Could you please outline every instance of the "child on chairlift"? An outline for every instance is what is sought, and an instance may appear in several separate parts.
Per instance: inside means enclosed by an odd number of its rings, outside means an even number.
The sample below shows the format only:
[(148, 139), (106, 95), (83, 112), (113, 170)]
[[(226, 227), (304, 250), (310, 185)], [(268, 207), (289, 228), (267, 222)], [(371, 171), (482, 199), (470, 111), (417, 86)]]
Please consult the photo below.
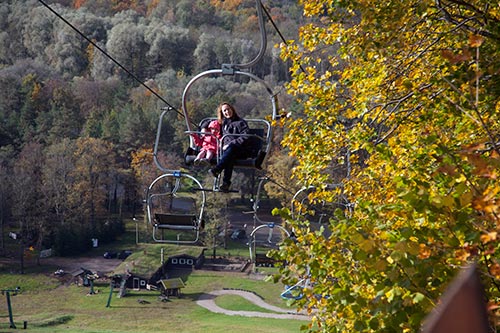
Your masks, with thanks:
[(218, 120), (213, 120), (208, 123), (208, 126), (204, 126), (201, 130), (202, 133), (199, 135), (193, 134), (192, 136), (195, 144), (201, 148), (199, 152), (194, 161), (194, 165), (209, 165), (211, 159), (217, 156), (218, 141), (221, 137), (221, 128), (220, 124)]

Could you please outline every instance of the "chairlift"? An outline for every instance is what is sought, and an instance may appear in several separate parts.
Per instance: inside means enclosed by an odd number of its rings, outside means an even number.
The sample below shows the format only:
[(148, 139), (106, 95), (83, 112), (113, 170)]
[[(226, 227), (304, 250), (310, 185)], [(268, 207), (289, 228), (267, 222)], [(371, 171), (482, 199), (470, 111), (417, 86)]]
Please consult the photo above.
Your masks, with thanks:
[[(253, 229), (249, 237), (248, 246), (249, 244), (250, 261), (256, 265), (262, 265), (267, 266), (271, 264), (271, 260), (266, 259), (263, 254), (260, 258), (256, 252), (257, 245), (264, 247), (271, 247), (285, 236), (290, 238), (290, 233), (283, 227), (274, 221), (265, 221), (261, 219), (258, 213), (262, 188), (265, 182), (269, 180), (268, 176), (260, 178), (255, 199), (251, 211), (243, 212), (245, 214), (253, 214)], [(281, 229), (281, 234), (274, 234), (275, 229)], [(265, 233), (267, 227), (267, 234)]]
[[(266, 257), (266, 255), (261, 253), (257, 253), (257, 246), (265, 248), (270, 248), (274, 247), (285, 238), (290, 238), (290, 233), (284, 227), (278, 224), (274, 223), (269, 223), (260, 225), (253, 229), (253, 230), (249, 236), (248, 247), (249, 245), (250, 262), (256, 266), (273, 266), (273, 260)], [(275, 233), (276, 230), (281, 233)], [(265, 230), (267, 228), (267, 234), (266, 234)]]
[[(146, 195), (146, 203), (148, 222), (153, 228), (153, 238), (156, 242), (173, 243), (197, 243), (203, 224), (203, 213), (205, 202), (205, 189), (197, 179), (188, 173), (170, 169), (161, 164), (158, 158), (158, 152), (163, 122), (165, 115), (174, 108), (170, 107), (163, 110), (159, 119), (153, 155), (155, 165), (164, 173), (154, 180), (148, 188)], [(260, 49), (256, 57), (248, 63), (240, 64), (223, 64), (221, 69), (213, 69), (202, 72), (191, 79), (186, 86), (182, 95), (182, 109), (187, 128), (185, 133), (189, 138), (189, 146), (185, 156), (185, 165), (191, 165), (199, 151), (190, 135), (202, 133), (195, 129), (187, 108), (187, 96), (193, 84), (202, 78), (217, 76), (237, 76), (253, 80), (262, 86), (266, 92), (271, 103), (270, 119), (277, 119), (277, 97), (265, 81), (253, 74), (242, 70), (253, 66), (263, 57), (267, 44), (262, 5), (259, 0), (256, 1), (261, 43)], [(265, 119), (245, 119), (250, 126), (250, 132), (244, 135), (256, 138), (259, 148), (254, 156), (244, 160), (237, 160), (234, 168), (246, 168), (261, 169), (264, 162), (270, 152), (272, 137), (272, 128), (270, 122)], [(214, 182), (213, 191), (218, 191), (218, 177)], [(201, 127), (202, 122), (215, 119), (203, 119), (197, 126)], [(216, 165), (217, 159), (210, 162)], [(187, 237), (188, 232), (192, 237)]]
[[(259, 52), (253, 60), (243, 64), (222, 64), (221, 69), (211, 69), (203, 72), (197, 75), (190, 80), (183, 91), (182, 100), (182, 109), (187, 128), (186, 133), (190, 139), (188, 149), (185, 155), (185, 163), (190, 166), (198, 153), (198, 148), (190, 135), (200, 133), (194, 128), (187, 105), (187, 101), (190, 89), (199, 79), (213, 77), (224, 76), (241, 77), (249, 79), (258, 83), (265, 91), (271, 103), (270, 118), (273, 120), (277, 119), (277, 96), (273, 92), (271, 88), (264, 80), (249, 72), (242, 70), (254, 66), (263, 56), (265, 52), (267, 41), (263, 15), (262, 5), (259, 0), (256, 0), (256, 4), (260, 33), (261, 44)], [(272, 135), (272, 128), (270, 122), (265, 119), (248, 119), (244, 117), (250, 128), (250, 133), (241, 135), (255, 138), (258, 145), (255, 155), (248, 158), (235, 161), (235, 168), (248, 168), (261, 169), (264, 162), (267, 157), (271, 147)], [(217, 119), (215, 118), (203, 119), (199, 124), (200, 128), (204, 121)], [(214, 159), (210, 162), (215, 165), (218, 161)], [(219, 151), (219, 157), (223, 151)]]
[(153, 241), (161, 243), (190, 244), (197, 243), (200, 233), (204, 226), (203, 215), (205, 204), (205, 193), (201, 184), (197, 179), (190, 175), (179, 171), (172, 171), (164, 174), (155, 179), (147, 189), (146, 198), (146, 204), (148, 221), (151, 225), (153, 229)]

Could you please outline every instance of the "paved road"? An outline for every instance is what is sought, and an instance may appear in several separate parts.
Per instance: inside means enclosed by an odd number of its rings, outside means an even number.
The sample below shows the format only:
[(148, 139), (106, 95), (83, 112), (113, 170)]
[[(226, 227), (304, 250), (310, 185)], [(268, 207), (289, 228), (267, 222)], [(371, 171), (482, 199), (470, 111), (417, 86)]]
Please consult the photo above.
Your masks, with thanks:
[[(309, 316), (292, 312), (286, 309), (284, 309), (269, 304), (265, 302), (258, 296), (250, 292), (239, 290), (217, 290), (212, 292), (201, 295), (197, 302), (197, 304), (215, 313), (219, 313), (234, 316), (257, 317), (265, 318), (284, 319), (306, 320), (310, 320)], [(242, 297), (262, 308), (279, 313), (270, 313), (251, 311), (234, 311), (221, 308), (215, 304), (215, 297), (228, 294), (237, 295)]]

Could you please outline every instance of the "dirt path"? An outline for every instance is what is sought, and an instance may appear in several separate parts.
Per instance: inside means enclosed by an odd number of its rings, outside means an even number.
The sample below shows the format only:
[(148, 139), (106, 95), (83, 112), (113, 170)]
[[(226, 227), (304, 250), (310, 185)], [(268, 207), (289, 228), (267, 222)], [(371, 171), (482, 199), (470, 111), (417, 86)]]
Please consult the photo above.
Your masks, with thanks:
[(115, 270), (120, 264), (124, 260), (116, 259), (106, 259), (102, 257), (83, 257), (75, 258), (53, 257), (39, 259), (42, 265), (50, 265), (56, 267), (63, 270), (68, 273), (72, 273), (78, 271), (82, 268), (89, 269), (89, 270), (107, 274)]
[[(215, 313), (219, 313), (234, 316), (257, 317), (265, 318), (284, 319), (307, 320), (311, 319), (306, 315), (290, 312), (289, 310), (271, 305), (265, 302), (258, 296), (250, 292), (239, 290), (217, 290), (209, 293), (202, 294), (198, 300), (197, 304)], [(244, 298), (262, 308), (279, 313), (270, 313), (251, 311), (234, 311), (221, 308), (215, 304), (215, 297), (222, 295), (229, 295), (227, 294), (236, 295)]]

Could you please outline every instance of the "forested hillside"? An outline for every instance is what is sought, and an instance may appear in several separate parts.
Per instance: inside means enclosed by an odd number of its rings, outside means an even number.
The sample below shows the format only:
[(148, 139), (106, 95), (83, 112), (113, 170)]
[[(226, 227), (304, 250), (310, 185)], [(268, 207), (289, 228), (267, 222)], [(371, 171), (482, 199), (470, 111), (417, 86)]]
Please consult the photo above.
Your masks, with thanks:
[[(166, 102), (180, 110), (182, 89), (194, 74), (213, 68), (220, 68), (222, 63), (245, 63), (257, 54), (260, 46), (255, 1), (247, 0), (218, 1), (188, 0), (169, 0), (101, 1), (97, 0), (19, 1), (0, 2), (0, 154), (0, 233), (4, 238), (7, 227), (17, 231), (27, 245), (38, 249), (52, 247), (60, 254), (76, 253), (89, 247), (91, 237), (106, 241), (120, 232), (122, 215), (142, 209), (140, 205), (145, 188), (158, 173), (152, 161), (151, 151), (154, 143), (158, 117)], [(215, 116), (215, 106), (223, 99), (231, 100), (244, 115), (266, 116), (252, 84), (221, 78), (201, 83), (192, 94), (191, 105), (201, 116)], [(274, 45), (281, 41), (267, 18), (268, 42), (265, 56), (259, 65), (249, 70), (280, 91), (280, 87), (288, 78), (288, 70)], [(165, 163), (174, 167), (180, 163), (186, 143), (184, 122), (176, 112), (171, 112), (163, 130), (169, 137), (164, 156)], [(265, 9), (282, 32), (296, 33), (302, 10), (294, 2), (273, 0), (264, 2)], [(82, 37), (65, 20), (94, 43)], [(112, 59), (98, 49), (105, 51)]]

